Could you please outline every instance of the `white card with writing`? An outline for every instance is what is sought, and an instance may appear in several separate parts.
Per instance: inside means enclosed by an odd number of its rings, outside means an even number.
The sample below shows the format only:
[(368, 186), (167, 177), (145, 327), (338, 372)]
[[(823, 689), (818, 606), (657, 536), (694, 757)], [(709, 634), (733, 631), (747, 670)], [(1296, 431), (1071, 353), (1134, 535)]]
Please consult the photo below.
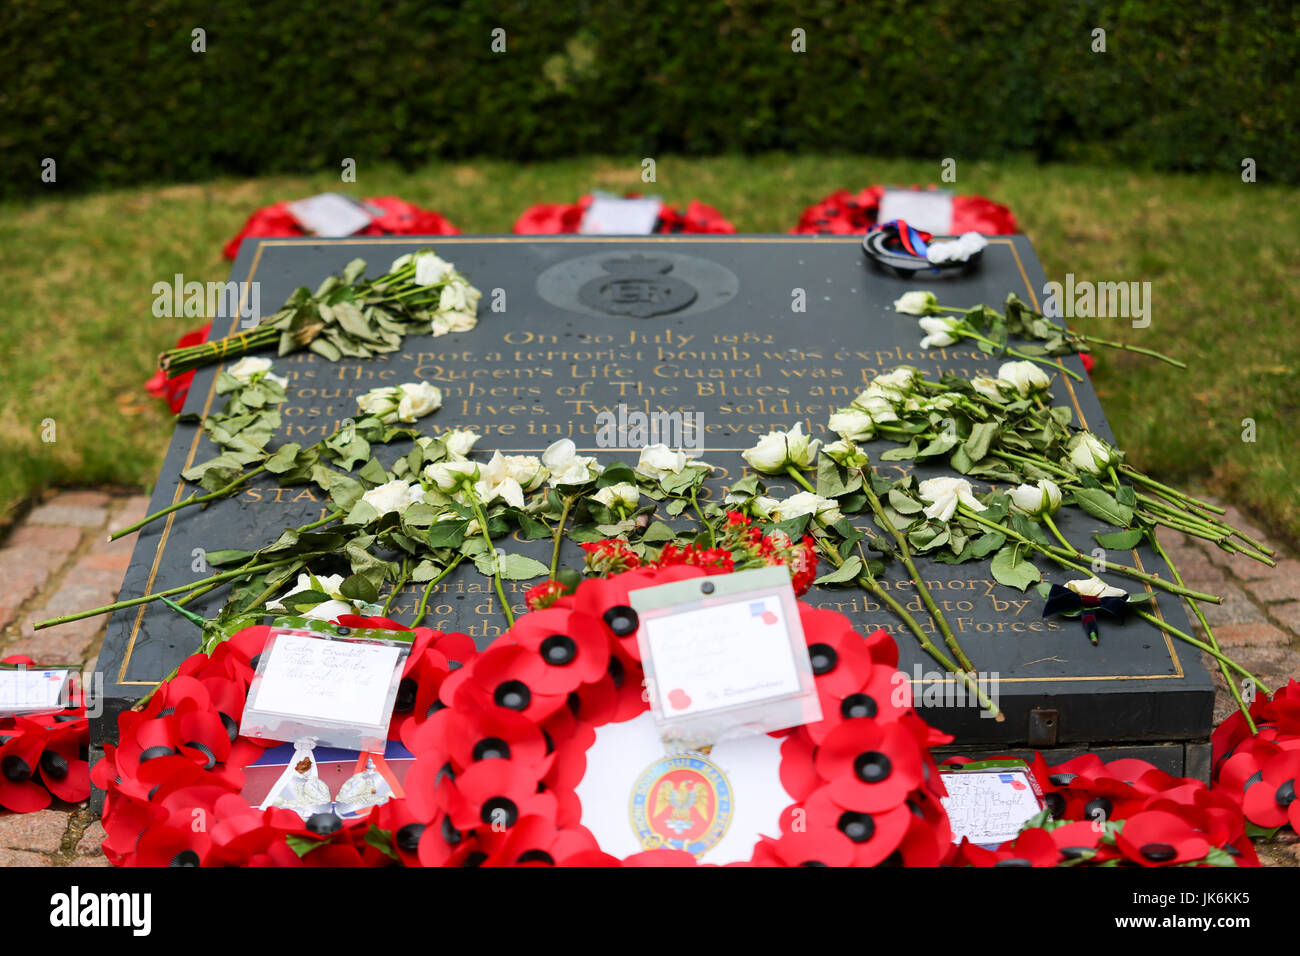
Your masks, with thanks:
[(877, 215), (878, 221), (882, 223), (903, 219), (916, 230), (946, 235), (951, 232), (953, 198), (951, 192), (940, 190), (901, 190), (887, 189), (882, 197)]
[(340, 237), (353, 235), (370, 224), (374, 217), (367, 211), (367, 207), (349, 197), (335, 193), (323, 193), (309, 198), (288, 203), (287, 208), (294, 217), (307, 231), (323, 237)]
[(963, 836), (978, 845), (996, 846), (1017, 836), (1024, 823), (1040, 811), (1042, 807), (1037, 791), (1026, 770), (1013, 769), (943, 773), (942, 778), (949, 795), (940, 799), (948, 814), (954, 842), (959, 842)]
[(57, 712), (65, 708), (64, 688), (71, 673), (65, 669), (14, 669), (2, 668), (0, 672), (0, 715), (26, 715)]
[(800, 692), (800, 677), (791, 648), (783, 604), (777, 595), (771, 594), (650, 618), (645, 623), (647, 640), (654, 662), (657, 692), (661, 711), (666, 717), (677, 717)]
[(307, 718), (371, 726), (387, 722), (389, 716), (385, 711), (388, 693), (400, 652), (398, 647), (329, 640), (293, 634), (279, 634), (265, 664), (255, 702), (256, 710)]
[(587, 210), (579, 227), (579, 232), (585, 234), (632, 235), (648, 235), (652, 233), (658, 220), (662, 204), (661, 200), (650, 198), (620, 198), (596, 194)]

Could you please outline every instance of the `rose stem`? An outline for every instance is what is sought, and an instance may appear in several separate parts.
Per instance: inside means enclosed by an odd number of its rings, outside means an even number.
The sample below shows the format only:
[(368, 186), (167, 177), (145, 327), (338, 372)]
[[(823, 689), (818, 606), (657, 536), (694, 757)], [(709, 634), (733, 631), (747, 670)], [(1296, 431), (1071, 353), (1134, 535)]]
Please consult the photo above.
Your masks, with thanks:
[(566, 496), (563, 500), (563, 504), (561, 514), (553, 535), (553, 544), (549, 575), (550, 580), (554, 580), (556, 576), (564, 528), (571, 508), (577, 496)]
[(710, 548), (716, 547), (716, 537), (712, 525), (705, 520), (697, 500), (696, 486), (692, 485), (690, 491), (690, 500), (698, 519), (708, 534)]
[(384, 604), (381, 611), (381, 616), (387, 617), (389, 608), (396, 596), (405, 585), (409, 575), (409, 556), (403, 556), (402, 568), (399, 578)]
[(498, 560), (498, 555), (488, 531), (488, 523), (477, 497), (474, 493), (471, 484), (466, 483), (465, 488), (489, 551), (492, 556), (493, 566), (493, 580), (495, 589), (509, 626), (513, 626), (515, 619), (511, 608), (505, 597), (501, 579), (501, 572)]
[(434, 587), (463, 560), (464, 556), (463, 552), (458, 552), (453, 560), (434, 578), (430, 581), (426, 587), (417, 611), (417, 615), (412, 625), (413, 628), (419, 625), (425, 616), (430, 596)]

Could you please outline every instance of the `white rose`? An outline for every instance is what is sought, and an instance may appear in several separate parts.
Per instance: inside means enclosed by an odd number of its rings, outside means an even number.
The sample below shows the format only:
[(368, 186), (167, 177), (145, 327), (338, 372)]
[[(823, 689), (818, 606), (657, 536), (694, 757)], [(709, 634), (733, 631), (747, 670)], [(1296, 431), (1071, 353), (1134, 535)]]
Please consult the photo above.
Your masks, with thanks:
[(959, 320), (945, 317), (924, 317), (918, 320), (922, 328), (927, 334), (921, 339), (920, 348), (926, 349), (951, 345), (960, 340), (960, 336), (956, 334), (961, 324)]
[(874, 418), (867, 412), (850, 406), (839, 410), (831, 415), (828, 421), (828, 426), (830, 430), (840, 435), (842, 440), (854, 441), (871, 439), (874, 435)]
[(933, 242), (927, 248), (926, 257), (929, 262), (936, 264), (943, 264), (953, 262), (965, 262), (987, 246), (987, 240), (979, 232), (969, 231), (954, 240)]
[(378, 486), (365, 492), (360, 499), (371, 505), (381, 516), (390, 512), (403, 513), (412, 504), (423, 500), (423, 489), (417, 484), (412, 484), (399, 479)]
[(549, 482), (553, 486), (583, 484), (600, 474), (603, 469), (594, 458), (577, 455), (574, 443), (569, 439), (560, 439), (543, 451), (542, 461), (549, 471), (550, 475)]
[(357, 398), (358, 409), (363, 413), (377, 417), (382, 421), (390, 424), (397, 420), (398, 408), (400, 397), (399, 389), (394, 386), (386, 386), (373, 389)]
[(1042, 515), (1054, 515), (1060, 508), (1062, 496), (1059, 486), (1049, 479), (1039, 479), (1035, 485), (1022, 484), (1008, 493), (1014, 508), (1032, 517), (1038, 517)]
[(987, 376), (978, 376), (971, 379), (971, 384), (976, 392), (999, 403), (1006, 401), (998, 385), (998, 380)]
[(518, 479), (512, 474), (510, 466), (505, 457), (497, 450), (487, 465), (480, 469), (480, 478), (474, 485), (475, 494), (482, 504), (487, 504), (500, 498), (508, 504), (520, 509), (524, 508), (523, 487)]
[(446, 277), (454, 272), (454, 266), (442, 259), (432, 252), (421, 252), (415, 256), (415, 284), (422, 286), (429, 286), (442, 282)]
[(406, 383), (398, 387), (397, 419), (404, 422), (412, 422), (431, 413), (441, 407), (442, 395), (440, 388), (426, 382)]
[(780, 522), (806, 514), (814, 515), (819, 522), (830, 525), (839, 520), (842, 516), (834, 500), (825, 498), (810, 492), (804, 491), (776, 503), (770, 508), (770, 517)]
[(283, 387), (287, 385), (287, 379), (281, 376), (270, 374), (273, 362), (266, 358), (251, 356), (245, 356), (228, 370), (229, 374), (245, 385), (250, 384), (254, 376), (265, 373), (265, 378), (275, 382)]
[(1029, 361), (1006, 362), (998, 368), (997, 378), (998, 382), (1013, 388), (1023, 397), (1045, 389), (1050, 385), (1050, 378), (1038, 365)]
[[(465, 460), (472, 448), (482, 437), (471, 429), (453, 429), (438, 436), (441, 440), (446, 450), (448, 460), (458, 461)], [(426, 438), (419, 438), (416, 442), (426, 449), (432, 439)]]
[(985, 511), (986, 507), (975, 499), (972, 492), (972, 487), (968, 481), (953, 477), (944, 476), (921, 481), (918, 487), (918, 493), (922, 500), (932, 503), (923, 511), (927, 518), (935, 519), (942, 522), (947, 522), (955, 512), (959, 503), (965, 505), (975, 511)]
[(930, 310), (938, 305), (937, 297), (931, 292), (927, 291), (911, 291), (904, 294), (893, 303), (896, 312), (917, 316), (929, 314)]
[(1117, 463), (1118, 459), (1113, 449), (1090, 432), (1079, 432), (1068, 444), (1070, 461), (1081, 471), (1093, 474), (1100, 474)]
[(647, 446), (641, 450), (638, 462), (634, 469), (637, 473), (659, 481), (667, 475), (680, 473), (687, 464), (687, 457), (684, 452), (671, 450), (667, 445), (661, 443)]
[(823, 447), (820, 452), (844, 467), (857, 468), (867, 466), (869, 459), (851, 440), (841, 439)]
[(742, 457), (757, 471), (769, 473), (781, 473), (789, 466), (804, 468), (809, 467), (816, 455), (821, 442), (802, 434), (802, 423), (798, 423), (788, 431), (773, 431), (763, 438), (752, 448), (742, 452)]
[(876, 424), (880, 424), (899, 420), (892, 403), (902, 397), (900, 393), (890, 390), (882, 389), (874, 384), (860, 392), (851, 405), (869, 414)]
[(394, 260), (390, 266), (389, 272), (391, 273), (396, 272), (403, 268), (411, 261), (412, 257), (411, 253), (407, 253)]
[(424, 468), (423, 474), (426, 479), (432, 482), (440, 489), (444, 491), (451, 491), (464, 484), (478, 480), (480, 473), (479, 465), (472, 461), (446, 461), (431, 463)]
[(891, 372), (879, 375), (874, 378), (872, 383), (877, 389), (905, 394), (909, 394), (914, 391), (919, 372), (915, 367), (903, 365), (896, 368)]
[[(345, 577), (341, 574), (320, 576), (316, 576), (316, 584), (313, 584), (311, 575), (307, 573), (299, 573), (295, 586), (273, 601), (266, 603), (267, 610), (285, 611), (283, 600), (295, 594), (311, 591), (318, 591), (335, 600), (327, 603), (339, 603), (345, 601), (339, 589)], [(345, 603), (343, 610), (337, 611), (329, 618), (315, 618), (318, 619), (331, 620), (339, 613), (352, 613), (351, 605)], [(320, 604), (317, 608), (325, 608), (326, 604)], [(315, 616), (309, 613), (301, 616), (310, 617)]]
[(764, 495), (757, 495), (751, 501), (750, 508), (755, 515), (766, 518), (772, 518), (773, 510), (780, 504), (779, 500), (773, 497)]
[(1127, 595), (1125, 591), (1119, 588), (1108, 585), (1096, 577), (1091, 577), (1086, 579), (1074, 580), (1066, 582), (1065, 587), (1081, 595), (1096, 597), (1110, 597)]
[(635, 509), (639, 501), (640, 491), (633, 483), (621, 482), (598, 490), (592, 497), (597, 501), (609, 508), (613, 509), (620, 505), (625, 509)]

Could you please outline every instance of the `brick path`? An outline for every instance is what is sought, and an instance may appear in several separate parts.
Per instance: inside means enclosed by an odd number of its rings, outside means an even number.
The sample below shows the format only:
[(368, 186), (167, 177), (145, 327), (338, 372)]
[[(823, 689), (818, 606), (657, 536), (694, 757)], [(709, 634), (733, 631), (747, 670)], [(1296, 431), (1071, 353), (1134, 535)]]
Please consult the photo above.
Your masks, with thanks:
[[(92, 618), (37, 632), (32, 629), (34, 621), (115, 601), (133, 547), (135, 534), (108, 544), (107, 534), (146, 515), (147, 497), (116, 497), (97, 491), (61, 491), (32, 510), (0, 546), (0, 577), (7, 585), (0, 597), (0, 657), (23, 653), (42, 663), (77, 664), (87, 671), (94, 668), (107, 618)], [(1204, 612), (1218, 639), (1232, 657), (1273, 687), (1300, 675), (1300, 561), (1292, 553), (1281, 556), (1276, 569), (1228, 554), (1205, 542), (1173, 535), (1161, 538), (1188, 586), (1223, 596), (1222, 606), (1205, 605)], [(0, 866), (109, 866), (99, 849), (105, 833), (85, 805), (56, 804), (49, 809), (25, 816), (0, 812)], [(1262, 860), (1273, 866), (1300, 866), (1300, 841), (1288, 833), (1286, 840), (1258, 846)], [(1216, 724), (1234, 709), (1217, 667), (1207, 655), (1206, 663), (1219, 688), (1215, 709)], [(1261, 541), (1270, 537), (1230, 507), (1225, 519)]]

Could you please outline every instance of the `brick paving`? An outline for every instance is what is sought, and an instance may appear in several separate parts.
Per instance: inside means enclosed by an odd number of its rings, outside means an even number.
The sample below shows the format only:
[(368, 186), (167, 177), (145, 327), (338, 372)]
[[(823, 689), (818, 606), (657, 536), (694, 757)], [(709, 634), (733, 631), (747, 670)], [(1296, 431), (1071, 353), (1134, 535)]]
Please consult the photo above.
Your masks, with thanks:
[[(88, 619), (37, 632), (31, 627), (37, 620), (115, 601), (134, 543), (135, 534), (109, 544), (107, 534), (146, 515), (145, 496), (115, 496), (99, 491), (64, 491), (38, 505), (0, 544), (0, 577), (7, 585), (0, 597), (0, 657), (24, 653), (43, 663), (73, 664), (92, 671), (106, 627), (106, 617)], [(1189, 586), (1224, 596), (1224, 605), (1203, 608), (1221, 646), (1231, 648), (1231, 657), (1273, 687), (1300, 676), (1300, 560), (1280, 549), (1277, 569), (1225, 552), (1204, 540), (1162, 534), (1161, 541)], [(56, 803), (50, 809), (26, 816), (0, 812), (0, 866), (109, 866), (100, 849), (105, 831), (86, 806)], [(1300, 866), (1300, 839), (1285, 830), (1274, 843), (1259, 846), (1261, 859), (1270, 866)], [(1206, 654), (1206, 664), (1216, 683), (1215, 723), (1222, 720), (1235, 708), (1216, 665)], [(1224, 518), (1270, 547), (1269, 537), (1231, 506)]]

